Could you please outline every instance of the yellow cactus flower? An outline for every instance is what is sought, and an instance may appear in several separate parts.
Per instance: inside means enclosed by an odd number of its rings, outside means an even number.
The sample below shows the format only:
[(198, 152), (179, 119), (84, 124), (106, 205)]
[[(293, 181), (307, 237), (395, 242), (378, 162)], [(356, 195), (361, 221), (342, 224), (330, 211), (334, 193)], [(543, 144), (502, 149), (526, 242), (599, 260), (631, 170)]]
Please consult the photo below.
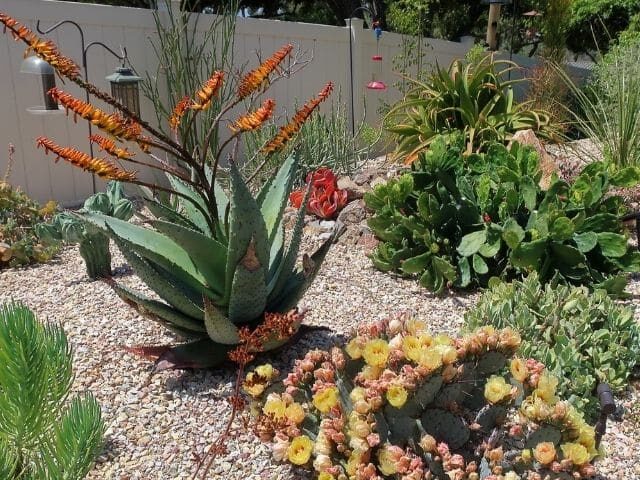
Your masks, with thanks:
[(530, 463), (532, 459), (532, 453), (531, 449), (524, 449), (521, 454), (521, 458), (524, 463)]
[(419, 357), (418, 362), (421, 366), (425, 367), (430, 370), (436, 370), (442, 366), (442, 357), (439, 351), (434, 348), (429, 348), (425, 350), (422, 350)]
[(295, 402), (286, 407), (285, 413), (285, 417), (290, 421), (297, 425), (298, 424), (302, 423), (305, 417), (305, 413), (303, 407), (299, 403)]
[(347, 344), (345, 348), (346, 353), (353, 359), (358, 359), (362, 357), (362, 343), (359, 337), (355, 337), (350, 340)]
[(582, 445), (578, 443), (573, 443), (569, 442), (561, 445), (560, 447), (562, 451), (564, 458), (571, 460), (574, 465), (581, 465), (585, 464), (589, 462), (591, 458), (587, 449)]
[(391, 452), (388, 448), (384, 447), (378, 451), (378, 466), (382, 474), (388, 476), (393, 475), (397, 473), (397, 466)]
[(275, 377), (276, 373), (276, 371), (271, 364), (264, 364), (255, 368), (255, 373), (256, 373), (261, 377), (267, 380), (271, 380)]
[(401, 385), (397, 384), (392, 384), (389, 388), (386, 393), (386, 397), (388, 401), (393, 407), (400, 408), (404, 405), (408, 397), (408, 393), (405, 388)]
[(382, 339), (375, 339), (367, 342), (364, 347), (362, 355), (366, 363), (371, 366), (378, 367), (384, 367), (388, 359), (390, 349), (386, 341)]
[(417, 363), (419, 359), (421, 350), (421, 346), (420, 342), (417, 337), (411, 335), (407, 335), (402, 340), (402, 350), (404, 354), (408, 359), (413, 361)]
[(256, 374), (253, 372), (249, 372), (246, 376), (242, 387), (245, 392), (254, 398), (260, 396), (264, 391), (266, 387), (265, 383), (257, 381)]
[(510, 371), (512, 376), (518, 381), (522, 383), (527, 379), (528, 375), (528, 370), (525, 361), (519, 358), (513, 358), (510, 363)]
[(435, 348), (440, 353), (441, 357), (442, 363), (446, 365), (449, 365), (453, 363), (457, 360), (457, 352), (454, 347), (449, 345), (437, 344)]
[(318, 476), (318, 480), (335, 480), (335, 477), (331, 474), (327, 472), (320, 472)]
[(270, 394), (267, 398), (262, 410), (264, 414), (268, 416), (272, 416), (276, 419), (280, 419), (284, 418), (287, 406), (285, 402), (281, 399), (279, 395), (275, 394)]
[(288, 448), (287, 453), (288, 460), (292, 463), (300, 466), (306, 464), (310, 459), (313, 448), (313, 441), (306, 435), (296, 437), (292, 440)]
[(339, 404), (339, 392), (337, 387), (329, 387), (319, 391), (313, 395), (313, 405), (322, 413), (326, 413)]
[(418, 335), (427, 331), (427, 324), (423, 321), (414, 319), (406, 320), (405, 327), (406, 331), (412, 335)]
[(554, 403), (558, 400), (555, 396), (556, 388), (558, 384), (558, 379), (555, 377), (545, 372), (541, 375), (536, 389), (534, 392), (538, 397), (549, 403)]
[(497, 403), (501, 401), (510, 394), (511, 390), (511, 385), (507, 384), (504, 378), (500, 376), (493, 376), (488, 379), (486, 385), (485, 383), (484, 395), (487, 400), (488, 401), (493, 404)]
[(438, 334), (433, 340), (436, 345), (453, 345), (453, 341), (448, 335), (444, 334)]
[(543, 465), (547, 465), (554, 461), (556, 457), (556, 452), (554, 444), (551, 442), (540, 442), (535, 448), (533, 452), (534, 458)]
[(364, 388), (360, 387), (354, 387), (352, 391), (351, 391), (349, 395), (352, 402), (355, 403), (361, 400), (365, 400), (365, 392)]

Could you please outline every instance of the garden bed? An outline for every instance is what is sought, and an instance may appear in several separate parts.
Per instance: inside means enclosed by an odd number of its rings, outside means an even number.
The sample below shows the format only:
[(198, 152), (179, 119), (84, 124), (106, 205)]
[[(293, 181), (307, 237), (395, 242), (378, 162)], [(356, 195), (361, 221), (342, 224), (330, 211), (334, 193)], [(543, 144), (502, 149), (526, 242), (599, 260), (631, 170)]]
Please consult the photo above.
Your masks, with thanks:
[[(23, 301), (43, 319), (62, 323), (75, 349), (76, 391), (91, 390), (101, 404), (107, 426), (106, 445), (88, 479), (123, 479), (192, 478), (198, 457), (223, 428), (230, 412), (229, 399), (236, 376), (233, 368), (181, 372), (167, 371), (151, 375), (151, 362), (126, 352), (122, 346), (171, 343), (176, 339), (163, 328), (141, 317), (117, 297), (105, 283), (88, 281), (83, 262), (75, 247), (66, 248), (52, 263), (26, 269), (13, 269), (0, 272), (0, 302), (10, 298)], [(392, 314), (408, 311), (428, 321), (434, 331), (456, 332), (461, 325), (463, 312), (476, 302), (477, 294), (434, 296), (414, 282), (374, 270), (362, 246), (335, 245), (330, 252), (318, 278), (300, 304), (310, 308), (306, 323), (331, 327), (331, 332), (319, 331), (307, 334), (297, 343), (272, 355), (273, 364), (282, 371), (309, 349), (329, 346), (360, 323), (381, 319)], [(610, 422), (603, 443), (610, 455), (598, 464), (605, 479), (640, 479), (640, 383), (633, 382), (627, 394), (618, 400), (627, 409), (623, 422)], [(268, 449), (248, 430), (227, 443), (229, 453), (216, 461), (209, 478), (245, 479), (282, 479), (307, 478), (304, 473), (274, 462)], [(115, 250), (113, 265), (119, 281), (145, 289)], [(640, 280), (634, 278), (628, 287), (636, 304), (640, 292)]]

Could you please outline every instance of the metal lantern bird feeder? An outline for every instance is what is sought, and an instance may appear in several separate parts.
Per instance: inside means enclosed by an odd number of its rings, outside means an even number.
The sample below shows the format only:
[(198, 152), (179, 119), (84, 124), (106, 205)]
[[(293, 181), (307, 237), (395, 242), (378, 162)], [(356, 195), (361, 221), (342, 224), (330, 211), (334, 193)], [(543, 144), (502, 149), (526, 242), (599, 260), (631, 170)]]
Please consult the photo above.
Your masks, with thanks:
[[(380, 25), (379, 21), (373, 21), (373, 28), (374, 34), (376, 38), (376, 55), (372, 56), (372, 61), (378, 63), (378, 73), (381, 73), (381, 63), (383, 59), (379, 52), (379, 41), (382, 35), (382, 29)], [(371, 90), (385, 90), (386, 86), (384, 82), (375, 79), (375, 75), (376, 74), (372, 73), (372, 80), (367, 84), (367, 88)]]
[(124, 65), (116, 69), (114, 73), (106, 77), (106, 80), (110, 82), (112, 96), (136, 115), (139, 116), (140, 112), (139, 93), (139, 84), (143, 79), (136, 75), (131, 68), (125, 67)]
[(59, 110), (58, 104), (48, 93), (50, 89), (56, 87), (55, 78), (55, 71), (51, 65), (45, 61), (34, 55), (25, 58), (21, 65), (20, 72), (22, 73), (35, 74), (41, 76), (42, 83), (43, 105), (41, 106), (30, 107), (26, 110), (32, 113), (45, 113)]

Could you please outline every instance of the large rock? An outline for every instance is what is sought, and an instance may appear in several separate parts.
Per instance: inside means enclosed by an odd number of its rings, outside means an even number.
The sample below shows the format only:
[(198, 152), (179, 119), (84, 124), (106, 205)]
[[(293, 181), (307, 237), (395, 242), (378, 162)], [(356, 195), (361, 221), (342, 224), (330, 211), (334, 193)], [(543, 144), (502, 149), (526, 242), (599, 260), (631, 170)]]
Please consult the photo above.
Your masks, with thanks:
[(559, 173), (558, 167), (552, 157), (547, 152), (544, 146), (540, 140), (535, 134), (532, 129), (518, 131), (514, 134), (510, 142), (518, 141), (517, 142), (523, 145), (528, 145), (534, 148), (540, 156), (540, 165), (542, 172), (542, 176), (539, 183), (540, 187), (544, 190), (546, 190), (550, 187), (553, 175)]

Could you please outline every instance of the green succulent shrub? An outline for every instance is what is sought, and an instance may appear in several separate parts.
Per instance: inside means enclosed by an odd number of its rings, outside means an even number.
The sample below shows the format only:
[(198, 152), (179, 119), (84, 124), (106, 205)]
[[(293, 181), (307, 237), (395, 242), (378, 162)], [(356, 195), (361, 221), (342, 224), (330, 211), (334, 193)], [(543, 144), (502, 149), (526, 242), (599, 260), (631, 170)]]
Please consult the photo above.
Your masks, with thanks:
[(632, 309), (616, 303), (602, 290), (590, 292), (583, 287), (550, 284), (542, 285), (537, 274), (533, 273), (524, 280), (511, 283), (496, 282), (482, 297), (476, 307), (465, 314), (465, 328), (470, 331), (482, 325), (491, 325), (497, 328), (511, 327), (521, 333), (523, 342), (519, 353), (527, 358), (533, 358), (545, 364), (560, 381), (558, 391), (594, 419), (598, 414), (597, 384), (601, 382), (608, 383), (614, 391), (619, 392), (626, 387), (628, 380), (640, 358), (640, 328), (634, 319)]
[(361, 325), (345, 347), (335, 347), (329, 351), (313, 350), (295, 364), (282, 382), (274, 381), (278, 373), (267, 363), (248, 373), (244, 383), (244, 390), (256, 399), (252, 410), (257, 413), (256, 430), (262, 440), (270, 443), (275, 458), (314, 471), (318, 479), (345, 478), (368, 478), (391, 479), (403, 478), (466, 479), (491, 478), (589, 478), (596, 472), (591, 462), (597, 454), (594, 427), (588, 426), (579, 410), (555, 394), (557, 381), (542, 363), (513, 357), (520, 343), (520, 336), (510, 328), (498, 330), (490, 326), (481, 327), (463, 337), (454, 338), (428, 333), (425, 323), (409, 318), (398, 318), (372, 325)]
[(101, 447), (105, 427), (101, 418), (100, 407), (92, 395), (86, 394), (68, 398), (73, 379), (72, 368), (72, 353), (65, 334), (60, 326), (40, 323), (35, 316), (26, 306), (16, 303), (0, 305), (0, 478), (10, 480), (34, 479), (45, 480), (79, 480), (85, 477)]
[[(36, 228), (36, 233), (41, 238), (79, 244), (79, 252), (85, 262), (87, 274), (91, 279), (105, 278), (111, 276), (111, 255), (109, 247), (109, 237), (74, 213), (68, 212), (62, 212), (55, 215), (52, 222), (39, 224)], [(96, 212), (126, 221), (132, 217), (134, 209), (132, 202), (124, 197), (122, 186), (119, 182), (110, 182), (107, 186), (106, 193), (101, 192), (91, 196), (84, 203), (84, 207), (77, 213)]]
[(386, 128), (396, 137), (397, 145), (395, 156), (407, 163), (413, 162), (421, 151), (426, 150), (437, 135), (457, 131), (464, 132), (467, 153), (483, 151), (493, 141), (507, 142), (517, 130), (534, 129), (538, 134), (547, 135), (553, 130), (547, 113), (532, 109), (528, 102), (521, 103), (515, 102), (513, 87), (521, 79), (507, 80), (508, 73), (518, 67), (510, 61), (495, 61), (492, 55), (480, 55), (476, 61), (455, 60), (448, 69), (438, 68), (424, 81), (410, 80), (414, 85), (400, 102), (391, 108), (385, 119)]
[(41, 207), (21, 190), (4, 181), (0, 181), (0, 269), (7, 267), (13, 267), (35, 263), (44, 263), (51, 259), (60, 249), (60, 242), (55, 241), (43, 242), (35, 233), (35, 228), (37, 224), (50, 218), (55, 213), (57, 206), (55, 202), (50, 202)]
[(627, 234), (619, 217), (626, 211), (622, 198), (607, 194), (610, 186), (635, 185), (640, 178), (634, 168), (622, 169), (612, 176), (603, 163), (593, 163), (586, 167), (571, 185), (556, 179), (546, 192), (539, 185), (541, 174), (538, 155), (532, 150), (514, 143), (510, 149), (497, 142), (489, 146), (486, 153), (464, 155), (464, 140), (458, 135), (436, 138), (427, 152), (421, 153), (409, 172), (378, 186), (365, 196), (366, 204), (375, 212), (368, 224), (381, 242), (371, 255), (374, 265), (381, 270), (419, 276), (420, 284), (438, 293), (448, 286), (461, 288), (486, 284), (491, 277), (516, 278), (536, 270), (544, 283), (555, 278), (569, 283), (603, 287), (620, 294), (626, 283), (623, 273), (640, 270), (640, 253), (634, 251), (628, 243)]

